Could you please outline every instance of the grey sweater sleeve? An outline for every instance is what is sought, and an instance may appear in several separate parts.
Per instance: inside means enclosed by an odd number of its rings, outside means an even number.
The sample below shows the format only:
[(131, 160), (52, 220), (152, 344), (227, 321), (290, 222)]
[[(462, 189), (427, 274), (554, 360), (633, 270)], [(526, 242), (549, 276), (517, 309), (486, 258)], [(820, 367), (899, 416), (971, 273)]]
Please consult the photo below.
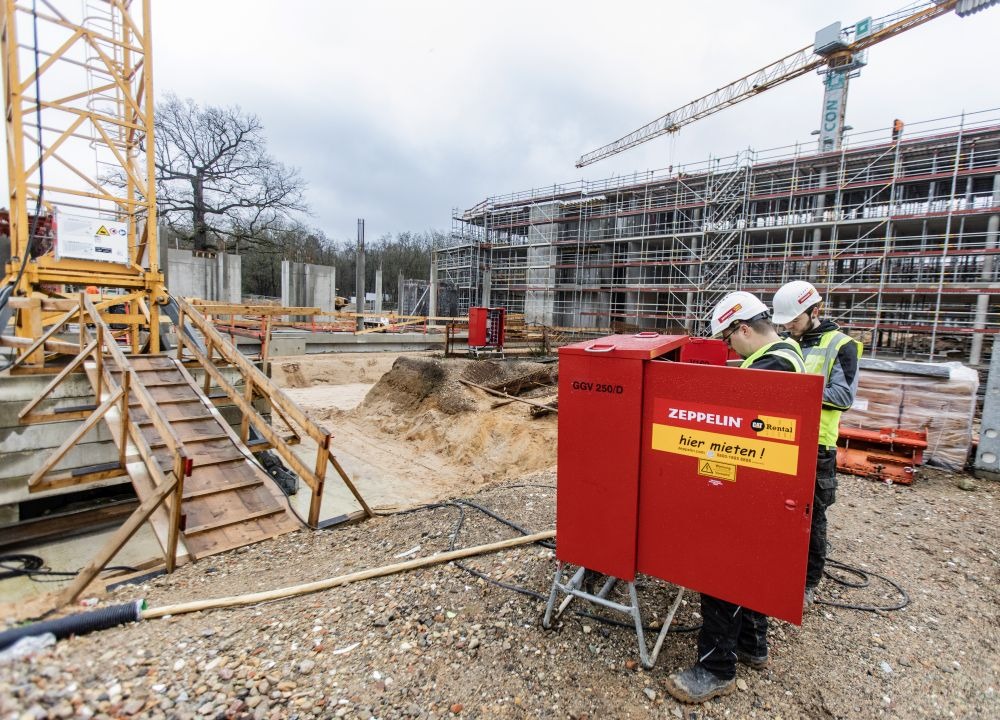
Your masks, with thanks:
[(858, 356), (854, 341), (844, 344), (839, 350), (823, 393), (823, 407), (829, 409), (846, 410), (850, 408), (854, 401), (858, 389), (859, 377)]

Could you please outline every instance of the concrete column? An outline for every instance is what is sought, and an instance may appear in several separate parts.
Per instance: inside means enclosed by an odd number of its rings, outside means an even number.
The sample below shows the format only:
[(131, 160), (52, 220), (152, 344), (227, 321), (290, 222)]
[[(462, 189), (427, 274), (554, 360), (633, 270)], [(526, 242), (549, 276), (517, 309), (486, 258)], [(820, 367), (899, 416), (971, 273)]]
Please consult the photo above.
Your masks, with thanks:
[(491, 307), (491, 270), (485, 269), (482, 276), (482, 297), (481, 302), (483, 307)]
[(380, 267), (376, 272), (375, 281), (375, 307), (374, 309), (376, 314), (381, 314), (382, 310), (383, 281), (382, 270)]
[[(397, 286), (397, 314), (408, 314), (404, 306), (404, 280), (402, 271), (398, 271)], [(432, 265), (432, 271), (433, 269), (433, 263)]]
[[(994, 260), (991, 253), (997, 247), (998, 235), (1000, 228), (1000, 214), (992, 214), (988, 220), (981, 274), (980, 278), (984, 282), (992, 282), (994, 270)], [(974, 328), (980, 330), (986, 328), (990, 296), (984, 294), (977, 297)], [(981, 362), (984, 337), (982, 333), (973, 333), (971, 345), (969, 363), (976, 366)], [(994, 179), (993, 194), (992, 198), (994, 205), (1000, 203), (1000, 175), (995, 175)]]
[(430, 268), (430, 277), (428, 305), (428, 315), (432, 317), (437, 316), (438, 312), (437, 306), (438, 304), (438, 291), (439, 287), (437, 269), (436, 263), (432, 260)]
[[(818, 227), (813, 229), (812, 234), (812, 255), (815, 256), (821, 253), (822, 247), (822, 229)], [(822, 222), (823, 214), (825, 210), (825, 206), (826, 192), (816, 195), (816, 205), (815, 210), (817, 222)], [(828, 180), (828, 171), (826, 166), (820, 168), (819, 172), (818, 185), (821, 187), (826, 187)], [(818, 264), (814, 262), (810, 264), (810, 276), (815, 278), (819, 269)], [(838, 208), (834, 208), (835, 213)]]
[(356, 327), (359, 331), (364, 329), (364, 319), (363, 314), (365, 310), (365, 259), (364, 236), (364, 219), (358, 219), (358, 234), (356, 254), (356, 310), (358, 314), (356, 323)]

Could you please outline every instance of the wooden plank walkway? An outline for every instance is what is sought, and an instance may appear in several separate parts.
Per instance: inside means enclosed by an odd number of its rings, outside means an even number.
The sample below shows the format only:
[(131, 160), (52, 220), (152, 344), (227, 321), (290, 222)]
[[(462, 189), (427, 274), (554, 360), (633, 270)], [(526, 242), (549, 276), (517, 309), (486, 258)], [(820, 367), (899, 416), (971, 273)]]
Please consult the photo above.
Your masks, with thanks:
[[(302, 528), (302, 523), (290, 510), (283, 493), (256, 461), (183, 365), (167, 355), (129, 355), (129, 362), (182, 442), (193, 463), (192, 474), (185, 479), (181, 537), (190, 557), (196, 559), (278, 536)], [(171, 472), (173, 459), (166, 451), (165, 444), (137, 400), (130, 396), (129, 421), (138, 426), (164, 471)], [(154, 490), (148, 483), (133, 483), (141, 502)]]

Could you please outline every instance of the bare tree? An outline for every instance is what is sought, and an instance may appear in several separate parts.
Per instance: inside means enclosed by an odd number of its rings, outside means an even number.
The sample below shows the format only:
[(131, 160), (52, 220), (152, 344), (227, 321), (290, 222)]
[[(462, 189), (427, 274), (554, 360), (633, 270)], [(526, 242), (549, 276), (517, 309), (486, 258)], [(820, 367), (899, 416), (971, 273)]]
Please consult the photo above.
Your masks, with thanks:
[(171, 94), (155, 107), (155, 159), (159, 213), (172, 229), (183, 229), (190, 233), (196, 250), (210, 248), (210, 237), (251, 238), (282, 225), (290, 213), (307, 211), (303, 198), (304, 183), (297, 171), (275, 160), (267, 153), (262, 124), (256, 116), (244, 113), (239, 107), (200, 107), (191, 99), (183, 101)]

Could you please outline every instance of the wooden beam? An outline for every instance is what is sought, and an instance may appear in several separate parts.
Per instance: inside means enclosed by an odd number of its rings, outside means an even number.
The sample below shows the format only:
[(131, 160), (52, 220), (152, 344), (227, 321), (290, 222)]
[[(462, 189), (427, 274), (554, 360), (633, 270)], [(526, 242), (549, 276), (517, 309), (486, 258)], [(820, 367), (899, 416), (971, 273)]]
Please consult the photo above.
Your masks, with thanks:
[(46, 332), (37, 339), (18, 357), (14, 361), (10, 367), (14, 369), (41, 347), (75, 315), (79, 313), (81, 308), (77, 306), (58, 318)]
[(493, 395), (544, 409), (550, 412), (557, 413), (559, 408), (548, 405), (527, 399), (521, 398), (507, 394), (467, 380), (460, 379), (459, 381), (464, 384), (481, 390)]
[(450, 562), (454, 560), (539, 542), (555, 537), (555, 531), (551, 530), (487, 544), (445, 552), (390, 565), (280, 589), (222, 598), (196, 601), (147, 609), (141, 613), (144, 620), (211, 609), (259, 603), (307, 594), (377, 577), (382, 577), (414, 569)]
[(369, 518), (374, 517), (374, 513), (365, 501), (353, 483), (348, 475), (334, 455), (327, 450), (327, 455), (330, 461), (352, 494), (362, 507), (364, 511)]
[(409, 320), (401, 322), (389, 323), (391, 324), (357, 331), (353, 334), (357, 335), (361, 335), (389, 331), (412, 325), (422, 324), (426, 321), (422, 318)]
[(19, 413), (18, 417), (20, 421), (25, 421), (34, 409), (72, 372), (83, 363), (86, 358), (96, 349), (96, 340), (92, 341), (44, 388), (42, 392), (26, 405)]
[(250, 305), (215, 303), (195, 300), (191, 300), (190, 305), (206, 315), (246, 315), (269, 316), (300, 315), (316, 315), (321, 313), (321, 309), (317, 307), (289, 307), (266, 305)]
[[(45, 351), (57, 353), (65, 355), (76, 355), (80, 349), (78, 344), (49, 339), (44, 342), (43, 347)], [(30, 338), (23, 338), (5, 335), (0, 336), (0, 346), (20, 348), (28, 348), (35, 342)]]
[(72, 433), (44, 462), (29, 478), (27, 484), (29, 488), (33, 488), (41, 483), (44, 476), (51, 469), (80, 441), (85, 434), (90, 431), (112, 406), (121, 398), (122, 391), (120, 387), (81, 424)]
[(82, 569), (70, 584), (57, 597), (55, 606), (59, 607), (73, 602), (121, 549), (163, 501), (175, 489), (178, 478), (173, 478), (156, 489), (154, 493), (144, 500), (98, 552), (95, 558)]

